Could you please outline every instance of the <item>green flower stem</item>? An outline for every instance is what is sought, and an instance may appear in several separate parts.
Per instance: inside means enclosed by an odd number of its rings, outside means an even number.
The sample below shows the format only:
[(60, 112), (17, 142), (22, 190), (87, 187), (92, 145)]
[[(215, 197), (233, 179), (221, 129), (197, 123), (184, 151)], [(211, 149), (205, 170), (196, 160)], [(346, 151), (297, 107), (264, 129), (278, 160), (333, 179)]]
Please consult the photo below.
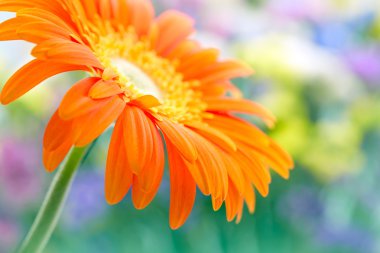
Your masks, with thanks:
[(85, 148), (73, 148), (64, 163), (55, 176), (50, 186), (49, 190), (29, 232), (17, 252), (22, 253), (37, 253), (42, 252), (49, 240), (57, 224), (69, 191), (71, 187), (76, 171), (84, 157), (88, 148), (84, 147)]

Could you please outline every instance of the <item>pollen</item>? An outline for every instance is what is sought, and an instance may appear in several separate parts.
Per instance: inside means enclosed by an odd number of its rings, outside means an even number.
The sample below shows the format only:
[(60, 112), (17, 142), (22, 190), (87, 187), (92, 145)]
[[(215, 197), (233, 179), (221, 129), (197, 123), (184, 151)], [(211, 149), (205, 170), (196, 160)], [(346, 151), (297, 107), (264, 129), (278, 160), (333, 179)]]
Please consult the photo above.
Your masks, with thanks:
[(178, 62), (160, 57), (152, 48), (148, 38), (139, 38), (132, 27), (126, 31), (122, 32), (108, 32), (107, 35), (100, 36), (93, 47), (96, 55), (100, 61), (107, 69), (110, 69), (117, 74), (119, 87), (133, 100), (143, 96), (150, 95), (154, 96), (161, 104), (151, 109), (161, 115), (171, 119), (176, 122), (188, 122), (201, 121), (203, 112), (205, 111), (207, 106), (201, 99), (202, 94), (191, 88), (199, 85), (198, 80), (184, 80), (183, 76), (177, 70)]

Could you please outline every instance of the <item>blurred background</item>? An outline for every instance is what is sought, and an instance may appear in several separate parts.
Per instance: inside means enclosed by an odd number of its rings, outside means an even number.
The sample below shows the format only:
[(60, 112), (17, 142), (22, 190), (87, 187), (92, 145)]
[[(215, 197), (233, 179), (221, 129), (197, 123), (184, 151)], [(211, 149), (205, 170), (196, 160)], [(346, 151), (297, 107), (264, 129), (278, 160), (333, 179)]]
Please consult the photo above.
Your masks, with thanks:
[[(166, 175), (157, 198), (143, 211), (134, 210), (129, 197), (119, 205), (111, 207), (105, 203), (103, 190), (104, 170), (109, 132), (101, 138), (77, 175), (62, 217), (46, 252), (248, 252), (256, 253), (319, 252), (331, 253), (380, 252), (380, 197), (378, 183), (380, 174), (380, 5), (376, 0), (155, 0), (158, 11), (173, 8), (186, 12), (197, 20), (197, 36), (205, 46), (221, 48), (224, 57), (236, 57), (250, 64), (257, 73), (250, 78), (235, 81), (246, 97), (257, 100), (272, 110), (278, 118), (278, 125), (268, 133), (291, 153), (297, 164), (288, 182), (274, 175), (269, 198), (259, 197), (255, 214), (250, 216), (246, 210), (241, 224), (226, 223), (224, 210), (214, 213), (209, 199), (198, 194), (195, 207), (187, 223), (179, 231), (171, 231), (168, 225), (169, 183)], [(0, 109), (0, 252), (11, 252), (30, 227), (53, 176), (45, 172), (41, 163), (41, 145), (44, 128), (68, 86), (80, 78), (81, 72), (52, 78), (12, 105)], [(30, 45), (19, 42), (0, 42), (0, 87), (16, 69), (28, 61)], [(1, 13), (0, 18), (4, 20), (11, 15)]]

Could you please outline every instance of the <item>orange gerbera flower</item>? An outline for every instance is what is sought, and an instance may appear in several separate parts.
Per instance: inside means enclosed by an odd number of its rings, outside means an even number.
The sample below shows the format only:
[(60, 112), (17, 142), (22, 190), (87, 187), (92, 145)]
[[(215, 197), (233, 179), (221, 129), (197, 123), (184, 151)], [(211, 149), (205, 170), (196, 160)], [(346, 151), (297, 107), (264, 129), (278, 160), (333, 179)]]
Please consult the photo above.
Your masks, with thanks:
[(202, 193), (211, 196), (214, 210), (218, 210), (224, 202), (228, 220), (241, 219), (244, 201), (252, 213), (255, 207), (254, 187), (261, 195), (266, 196), (271, 179), (269, 167), (286, 179), (293, 165), (292, 160), (279, 146), (255, 126), (233, 115), (233, 113), (243, 113), (258, 116), (270, 126), (274, 123), (273, 115), (256, 103), (241, 98), (239, 90), (229, 81), (233, 78), (248, 76), (253, 72), (244, 64), (231, 60), (219, 60), (219, 50), (203, 48), (189, 37), (194, 31), (193, 22), (187, 15), (174, 11), (167, 11), (155, 18), (153, 5), (147, 0), (0, 0), (0, 11), (17, 12), (17, 16), (0, 24), (0, 40), (24, 40), (36, 44), (31, 53), (36, 58), (19, 70), (9, 79), (1, 93), (1, 102), (7, 105), (46, 79), (59, 73), (77, 70), (86, 71), (91, 75), (72, 86), (47, 126), (43, 144), (43, 160), (48, 171), (53, 171), (62, 161), (73, 146), (82, 147), (92, 142), (108, 127), (116, 121), (109, 149), (106, 170), (105, 189), (107, 202), (114, 205), (122, 200), (132, 186), (132, 201), (137, 209), (145, 208), (153, 199), (159, 187), (164, 172), (165, 154), (163, 140), (166, 144), (170, 173), (170, 225), (174, 230), (182, 225), (190, 213), (194, 203), (197, 186)]

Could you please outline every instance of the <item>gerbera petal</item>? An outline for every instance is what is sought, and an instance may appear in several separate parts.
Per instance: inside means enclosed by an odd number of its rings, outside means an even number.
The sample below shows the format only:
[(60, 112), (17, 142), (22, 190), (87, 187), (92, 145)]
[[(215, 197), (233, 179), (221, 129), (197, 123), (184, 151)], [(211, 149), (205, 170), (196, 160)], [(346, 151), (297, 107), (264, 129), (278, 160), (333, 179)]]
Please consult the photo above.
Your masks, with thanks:
[(60, 118), (59, 115), (58, 111), (56, 111), (50, 120), (46, 128), (46, 130), (44, 135), (43, 144), (44, 149), (48, 151), (53, 151), (56, 149), (68, 140), (71, 140), (71, 135), (72, 121), (65, 121)]
[(234, 152), (237, 150), (236, 143), (226, 135), (221, 132), (217, 129), (209, 126), (207, 124), (196, 122), (192, 122), (190, 123), (186, 123), (186, 125), (193, 129), (198, 133), (203, 136), (217, 145), (221, 148), (226, 150), (228, 152)]
[(262, 106), (252, 101), (243, 99), (219, 98), (210, 97), (212, 98), (206, 98), (205, 101), (208, 106), (208, 110), (211, 111), (222, 112), (233, 111), (241, 113), (246, 113), (255, 115), (263, 119), (269, 126), (273, 126), (275, 122), (275, 118), (272, 113), (267, 110)]
[(165, 156), (162, 142), (161, 137), (157, 129), (152, 129), (156, 127), (151, 123), (153, 138), (153, 147), (154, 152), (152, 158), (139, 175), (134, 175), (134, 183), (132, 191), (132, 198), (134, 205), (137, 209), (143, 209), (152, 201), (156, 194), (159, 188), (164, 172), (164, 156)]
[(156, 50), (159, 54), (163, 55), (167, 54), (194, 32), (194, 27), (193, 29), (194, 22), (191, 18), (184, 14), (176, 11), (167, 11), (160, 15), (157, 20), (157, 24), (159, 29), (159, 36), (156, 43)]
[(72, 33), (76, 31), (72, 28), (72, 21), (64, 18), (65, 17), (59, 16), (58, 16), (50, 11), (44, 9), (36, 8), (24, 8), (18, 11), (17, 12), (17, 17), (28, 17), (32, 18), (36, 20), (45, 21), (54, 24), (58, 27)]
[(131, 186), (133, 177), (132, 173), (129, 169), (126, 154), (125, 146), (123, 142), (123, 117), (120, 117), (117, 121), (113, 132), (108, 152), (107, 162), (106, 166), (105, 183), (105, 193), (107, 202), (112, 205), (118, 203), (122, 200), (129, 190)]
[(174, 123), (168, 120), (164, 120), (160, 121), (157, 121), (157, 125), (159, 126), (163, 133), (165, 137), (172, 142), (185, 159), (191, 162), (196, 160), (198, 155), (194, 143), (190, 134), (187, 129), (183, 126), (179, 124)]
[[(117, 0), (117, 10), (115, 13), (115, 19), (119, 21), (120, 23), (126, 27), (127, 27), (130, 25), (131, 19), (131, 11), (129, 6), (128, 5), (128, 1), (122, 0)], [(86, 0), (89, 1), (93, 1), (91, 0)]]
[(28, 22), (32, 19), (25, 17), (16, 17), (5, 21), (0, 24), (0, 40), (5, 40), (3, 41), (10, 40), (19, 40), (21, 39), (17, 32), (17, 30)]
[(117, 95), (123, 93), (123, 92), (118, 84), (111, 80), (108, 81), (100, 80), (92, 86), (88, 94), (89, 97), (93, 99), (100, 99), (109, 97)]
[(175, 48), (168, 53), (166, 57), (173, 60), (175, 59), (177, 60), (181, 60), (185, 59), (200, 50), (200, 44), (195, 41), (189, 40), (185, 40), (177, 45)]
[(149, 30), (152, 21), (154, 17), (154, 9), (152, 4), (151, 1), (145, 0), (133, 1), (135, 0), (129, 0), (129, 5), (131, 10), (132, 16), (132, 21), (131, 19), (132, 24), (136, 31), (137, 35), (142, 35), (146, 34)]
[(235, 218), (239, 211), (239, 208), (243, 199), (242, 197), (236, 189), (236, 188), (232, 182), (230, 180), (229, 184), (229, 188), (227, 197), (225, 201), (226, 211), (227, 220), (230, 221), (231, 221)]
[(173, 229), (177, 229), (184, 224), (188, 217), (191, 212), (192, 208), (194, 204), (196, 193), (196, 185), (191, 175), (187, 169), (187, 166), (182, 157), (175, 146), (169, 141), (167, 143), (169, 163), (170, 173), (170, 227)]
[(222, 151), (220, 152), (222, 152), (220, 157), (222, 158), (226, 168), (228, 175), (230, 179), (234, 184), (237, 190), (242, 195), (245, 191), (245, 176), (243, 172), (241, 167), (240, 167), (238, 162), (235, 161), (231, 155)]
[(185, 79), (189, 79), (187, 77), (192, 75), (192, 73), (198, 73), (200, 69), (206, 68), (207, 67), (211, 64), (215, 63), (217, 61), (219, 54), (219, 50), (213, 49), (208, 49), (204, 50), (201, 50), (182, 60), (177, 70), (183, 73)]
[(87, 46), (73, 42), (68, 40), (56, 38), (45, 41), (37, 45), (32, 51), (32, 55), (37, 58), (43, 60), (48, 60), (56, 62), (77, 65), (82, 65), (92, 67), (96, 67), (102, 69), (103, 67), (97, 58), (91, 50)]
[(67, 64), (61, 64), (59, 63), (51, 64), (51, 62), (36, 59), (30, 62), (20, 69), (8, 80), (3, 89), (1, 95), (1, 104), (8, 104), (21, 96), (27, 92), (46, 79), (57, 74), (69, 71), (79, 70), (83, 70), (87, 69), (83, 66), (78, 66)]
[(152, 158), (154, 152), (152, 131), (152, 126), (150, 120), (145, 114), (142, 110), (134, 106), (127, 105), (123, 113), (124, 115), (123, 128), (124, 126), (124, 145), (126, 145), (126, 149), (129, 167), (132, 172), (139, 175), (143, 169), (147, 166)]
[(150, 129), (153, 136), (152, 140), (153, 152), (152, 158), (139, 175), (134, 175), (134, 183), (132, 191), (132, 198), (134, 205), (137, 209), (143, 209), (152, 201), (158, 190), (164, 173), (164, 159), (165, 155), (162, 140), (160, 135), (156, 127), (150, 121)]
[(89, 113), (90, 112), (100, 108), (106, 105), (109, 99), (95, 100), (89, 97), (90, 91), (94, 84), (99, 81), (99, 77), (90, 77), (82, 80), (77, 83), (67, 92), (62, 101), (59, 107), (59, 114), (61, 118), (67, 120), (75, 118)]
[(255, 209), (256, 201), (255, 193), (253, 188), (251, 184), (250, 183), (246, 183), (246, 186), (244, 194), (244, 198), (247, 205), (248, 209), (250, 213), (254, 213)]
[(216, 147), (204, 138), (193, 132), (192, 134), (196, 147), (198, 151), (198, 158), (194, 167), (189, 166), (189, 170), (193, 176), (193, 177), (203, 194), (207, 195), (211, 193), (215, 197), (220, 198), (224, 200), (227, 194), (228, 182), (228, 176), (227, 172), (226, 165), (219, 152)]
[[(238, 140), (244, 142), (250, 143), (254, 142), (260, 145), (265, 146), (269, 146), (270, 141), (268, 136), (254, 125), (242, 120), (232, 116), (228, 115), (220, 115), (214, 114), (211, 119), (205, 119), (206, 122), (212, 126), (220, 130), (230, 137)], [(241, 131), (236, 131), (237, 128)]]
[(124, 109), (125, 103), (122, 99), (117, 96), (115, 96), (108, 101), (106, 105), (94, 111), (87, 115), (74, 119), (73, 128), (74, 134), (74, 138), (73, 136), (75, 146), (83, 147), (87, 145), (100, 136), (109, 125), (117, 119)]
[(255, 186), (256, 188), (263, 197), (267, 196), (269, 192), (269, 185), (270, 181), (264, 174), (263, 170), (265, 170), (262, 163), (260, 163), (262, 162), (255, 160), (259, 158), (255, 157), (251, 157), (246, 154), (241, 153), (243, 152), (239, 152), (235, 154), (234, 155), (235, 159), (239, 164), (246, 176)]
[(19, 27), (17, 31), (18, 38), (27, 41), (34, 43), (39, 43), (46, 40), (58, 38), (70, 40), (71, 36), (68, 30), (63, 29), (59, 26), (47, 22), (41, 21), (33, 21), (35, 22), (30, 22)]
[(211, 65), (206, 68), (201, 69), (200, 68), (198, 72), (194, 72), (194, 76), (189, 76), (186, 78), (190, 78), (190, 77), (199, 79), (202, 84), (206, 86), (210, 84), (219, 82), (229, 80), (233, 78), (249, 76), (253, 74), (253, 70), (248, 66), (241, 62), (232, 60), (227, 61), (217, 62)]
[(26, 0), (2, 0), (0, 3), (0, 10), (3, 11), (7, 11), (16, 12), (20, 10), (20, 9), (29, 8), (40, 8), (52, 11), (54, 12), (58, 10), (62, 10), (58, 4), (57, 1), (53, 0), (48, 2), (45, 0), (32, 0), (34, 1)]
[(112, 4), (113, 1), (107, 0), (97, 0), (99, 1), (95, 1), (98, 3), (98, 7), (99, 13), (101, 17), (107, 20), (111, 19), (113, 15), (113, 11)]
[(44, 148), (43, 151), (43, 164), (47, 171), (52, 172), (58, 167), (65, 158), (72, 146), (72, 144), (71, 140), (66, 140), (59, 146), (53, 150), (48, 150)]
[[(149, 192), (157, 190), (162, 178), (164, 171), (164, 162), (165, 154), (163, 145), (160, 133), (156, 127), (150, 119), (148, 119), (146, 127), (147, 127), (146, 132), (151, 134), (152, 136), (151, 140), (151, 144), (147, 144), (152, 146), (152, 154), (149, 160), (146, 161), (144, 167), (141, 172), (136, 177), (137, 188), (139, 188), (144, 192)], [(142, 156), (139, 157), (142, 159)]]

